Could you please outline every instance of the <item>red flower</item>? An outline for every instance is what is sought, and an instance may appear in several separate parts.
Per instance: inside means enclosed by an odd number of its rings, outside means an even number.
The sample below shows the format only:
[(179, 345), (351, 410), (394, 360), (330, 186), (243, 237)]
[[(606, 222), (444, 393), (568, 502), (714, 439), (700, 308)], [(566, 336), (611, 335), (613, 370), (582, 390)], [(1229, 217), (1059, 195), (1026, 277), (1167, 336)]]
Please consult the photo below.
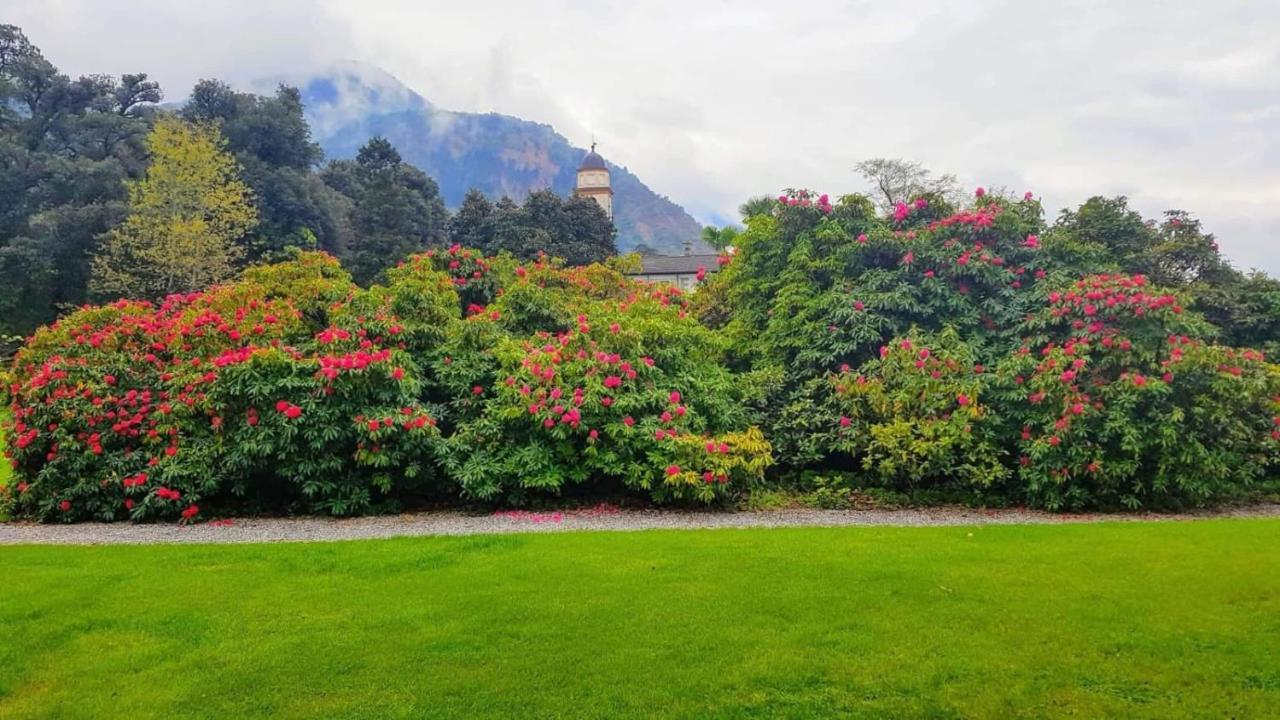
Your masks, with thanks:
[(612, 389), (620, 386), (622, 381), (620, 377), (615, 375), (610, 375), (605, 378), (603, 382), (604, 387)]
[(839, 423), (841, 427), (849, 427), (851, 424), (851, 420), (848, 416), (843, 416), (839, 419)]
[(184, 520), (190, 520), (196, 516), (199, 512), (198, 506), (193, 504), (184, 509), (181, 514)]
[(680, 466), (672, 464), (668, 466), (665, 471), (668, 476), (673, 476), (678, 475), (681, 471)]
[(627, 416), (622, 419), (623, 424), (629, 427), (633, 426), (635, 423), (634, 419), (630, 416)]
[(967, 395), (963, 394), (959, 394), (957, 397), (957, 403), (962, 406), (966, 406), (970, 403), (970, 399)]
[(70, 511), (72, 507), (72, 503), (68, 500), (64, 500), (59, 503), (59, 508), (62, 512), (66, 512)]
[(284, 412), (285, 416), (290, 419), (295, 419), (299, 417), (302, 413), (302, 409), (298, 406), (290, 405)]

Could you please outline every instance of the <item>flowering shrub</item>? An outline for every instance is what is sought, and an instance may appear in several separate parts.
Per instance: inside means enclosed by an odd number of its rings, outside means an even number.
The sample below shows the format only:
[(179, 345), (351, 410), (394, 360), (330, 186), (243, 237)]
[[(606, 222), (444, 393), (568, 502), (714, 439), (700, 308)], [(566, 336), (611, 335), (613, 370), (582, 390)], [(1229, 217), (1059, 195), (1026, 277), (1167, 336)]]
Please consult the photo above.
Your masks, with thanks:
[(1129, 507), (1153, 504), (1199, 504), (1228, 495), (1260, 479), (1277, 458), (1280, 425), (1280, 374), (1257, 351), (1210, 346), (1190, 336), (1207, 331), (1204, 321), (1186, 312), (1176, 294), (1151, 286), (1143, 276), (1090, 276), (1048, 296), (1048, 307), (1025, 323), (1044, 344), (1036, 351), (1024, 345), (1000, 368), (1005, 412), (1019, 450), (1019, 473), (1030, 501), (1055, 509), (1119, 503)]
[[(1190, 216), (1169, 212), (1163, 226), (1147, 225), (1121, 202), (1096, 198), (1047, 227), (1038, 201), (979, 191), (965, 208), (929, 194), (878, 212), (868, 198), (793, 190), (763, 204), (692, 297), (671, 286), (635, 284), (620, 272), (627, 260), (570, 269), (552, 258), (486, 257), (460, 246), (418, 254), (386, 272), (387, 284), (360, 289), (328, 255), (302, 252), (289, 262), (251, 268), (235, 283), (150, 304), (126, 301), (80, 309), (29, 338), (11, 368), (8, 450), (15, 482), (0, 492), (0, 513), (45, 520), (202, 520), (213, 513), (263, 509), (344, 514), (369, 512), (432, 496), (503, 502), (567, 492), (642, 493), (657, 501), (716, 501), (761, 483), (777, 456), (784, 472), (814, 469), (876, 492), (950, 492), (1054, 508), (1204, 504), (1238, 495), (1273, 479), (1280, 445), (1280, 371), (1259, 352), (1214, 343), (1276, 340), (1271, 329), (1272, 280), (1202, 293), (1230, 268)], [(1147, 266), (1173, 289), (1155, 286), (1133, 266)]]
[(388, 273), (388, 285), (361, 289), (326, 255), (305, 252), (289, 262), (252, 268), (236, 283), (151, 304), (126, 301), (78, 310), (34, 335), (14, 360), (8, 452), (17, 481), (0, 499), (12, 515), (46, 520), (203, 519), (211, 513), (257, 509), (356, 514), (455, 489), (467, 496), (499, 501), (509, 492), (558, 491), (566, 482), (614, 481), (664, 499), (712, 500), (761, 477), (770, 462), (769, 444), (748, 422), (733, 375), (722, 366), (723, 340), (688, 316), (686, 300), (674, 289), (639, 286), (604, 266), (566, 269), (544, 259), (527, 267), (456, 247), (413, 257)]
[[(914, 489), (935, 484), (981, 489), (995, 498), (1056, 508), (1204, 503), (1243, 492), (1274, 469), (1275, 368), (1255, 351), (1212, 346), (1214, 337), (1256, 336), (1262, 326), (1232, 295), (1214, 318), (1249, 320), (1222, 333), (1191, 308), (1212, 307), (1220, 295), (1196, 295), (1227, 270), (1213, 242), (1183, 213), (1169, 213), (1163, 226), (1145, 224), (1119, 202), (1095, 198), (1049, 227), (1034, 196), (1006, 197), (980, 190), (967, 207), (954, 208), (939, 196), (912, 198), (879, 215), (867, 197), (849, 196), (818, 204), (814, 194), (791, 191), (778, 198), (771, 213), (751, 216), (731, 263), (699, 290), (698, 316), (730, 337), (730, 364), (770, 379), (768, 395), (752, 407), (785, 470), (862, 468), (856, 484)], [(1114, 273), (1114, 267), (1147, 267), (1180, 284), (1175, 291), (1153, 287), (1143, 275)], [(899, 343), (925, 344), (930, 358), (913, 358)]]
[[(311, 512), (346, 514), (365, 511), (431, 476), (431, 448), (439, 433), (420, 402), (412, 358), (376, 329), (382, 316), (372, 312), (368, 325), (349, 331), (329, 321), (331, 307), (360, 293), (331, 258), (308, 253), (294, 262), (251, 271), (242, 282), (186, 296), (172, 296), (157, 306), (122, 301), (109, 306), (83, 309), (38, 332), (17, 356), (11, 392), (13, 423), (9, 454), (20, 482), (9, 502), (16, 515), (46, 519), (200, 518), (203, 508), (263, 504)], [(359, 422), (365, 417), (393, 418), (398, 434), (375, 433)]]
[(834, 449), (858, 458), (872, 484), (904, 489), (954, 482), (983, 487), (1000, 482), (1007, 473), (988, 421), (989, 409), (984, 402), (984, 369), (973, 361), (972, 353), (955, 332), (948, 330), (934, 336), (915, 336), (896, 339), (880, 349), (880, 358), (865, 364), (856, 372), (845, 368), (830, 378), (844, 413), (838, 419)]
[(511, 334), (497, 345), (497, 378), (481, 417), (464, 424), (450, 440), (450, 469), (468, 496), (488, 499), (504, 494), (553, 489), (602, 477), (619, 480), (626, 488), (648, 492), (656, 499), (713, 500), (760, 479), (771, 461), (770, 448), (760, 431), (749, 427), (734, 375), (723, 366), (723, 341), (689, 315), (678, 289), (634, 286), (604, 268), (560, 272), (543, 266), (522, 274), (494, 306), (515, 328), (535, 329), (532, 335)]

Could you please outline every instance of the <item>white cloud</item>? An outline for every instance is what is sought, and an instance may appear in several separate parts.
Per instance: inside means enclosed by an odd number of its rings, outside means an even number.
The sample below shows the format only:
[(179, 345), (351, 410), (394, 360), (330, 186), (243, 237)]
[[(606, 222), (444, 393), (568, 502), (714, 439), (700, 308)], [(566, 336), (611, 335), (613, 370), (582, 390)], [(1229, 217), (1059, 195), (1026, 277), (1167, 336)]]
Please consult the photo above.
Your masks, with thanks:
[(878, 156), (910, 157), (972, 183), (1035, 190), (1053, 210), (1097, 194), (1129, 193), (1148, 215), (1176, 206), (1198, 213), (1237, 264), (1280, 271), (1271, 228), (1280, 227), (1280, 19), (1280, 6), (1249, 0), (971, 0), (932, 0), (900, 5), (866, 0), (805, 4), (735, 0), (616, 2), (477, 0), (468, 3), (374, 0), (172, 2), (65, 0), (17, 0), (6, 21), (20, 23), (53, 60), (71, 72), (148, 70), (177, 97), (201, 75), (237, 79), (279, 73), (341, 58), (382, 66), (443, 108), (503, 112), (551, 124), (581, 145), (595, 133), (605, 154), (703, 218), (730, 216), (744, 197), (800, 184), (836, 194), (861, 189), (852, 167), (860, 159)]

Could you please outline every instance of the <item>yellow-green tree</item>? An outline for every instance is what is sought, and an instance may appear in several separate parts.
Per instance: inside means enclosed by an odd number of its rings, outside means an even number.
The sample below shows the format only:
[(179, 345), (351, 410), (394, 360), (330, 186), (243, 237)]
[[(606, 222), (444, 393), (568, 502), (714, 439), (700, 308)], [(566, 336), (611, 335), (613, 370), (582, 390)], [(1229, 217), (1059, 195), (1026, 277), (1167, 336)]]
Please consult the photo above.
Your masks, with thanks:
[(93, 263), (91, 291), (101, 297), (159, 298), (172, 293), (198, 290), (233, 276), (244, 254), (240, 241), (256, 226), (258, 217), (248, 186), (239, 179), (240, 165), (224, 149), (224, 140), (215, 126), (189, 123), (170, 117), (160, 118), (146, 140), (151, 162), (144, 178), (128, 183), (129, 215), (121, 225), (106, 234)]

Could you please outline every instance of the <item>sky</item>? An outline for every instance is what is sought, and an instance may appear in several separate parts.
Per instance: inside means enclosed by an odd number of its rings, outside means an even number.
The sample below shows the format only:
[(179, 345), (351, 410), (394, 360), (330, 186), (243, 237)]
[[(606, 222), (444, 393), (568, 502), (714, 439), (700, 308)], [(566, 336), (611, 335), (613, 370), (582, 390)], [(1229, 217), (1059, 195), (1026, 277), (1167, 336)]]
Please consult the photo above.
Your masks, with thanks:
[(444, 109), (500, 112), (550, 124), (579, 146), (597, 138), (601, 152), (709, 224), (732, 220), (744, 198), (801, 186), (836, 195), (866, 189), (853, 166), (867, 157), (900, 157), (958, 176), (965, 185), (1035, 192), (1051, 216), (1094, 195), (1124, 194), (1148, 217), (1174, 207), (1196, 213), (1238, 267), (1280, 272), (1280, 3), (1274, 0), (963, 0), (809, 2), (691, 0), (473, 0), (464, 3), (429, 0), (3, 0), (0, 22), (19, 24), (52, 61), (68, 73), (146, 71), (177, 99), (201, 76), (239, 82), (353, 60), (381, 67)]

